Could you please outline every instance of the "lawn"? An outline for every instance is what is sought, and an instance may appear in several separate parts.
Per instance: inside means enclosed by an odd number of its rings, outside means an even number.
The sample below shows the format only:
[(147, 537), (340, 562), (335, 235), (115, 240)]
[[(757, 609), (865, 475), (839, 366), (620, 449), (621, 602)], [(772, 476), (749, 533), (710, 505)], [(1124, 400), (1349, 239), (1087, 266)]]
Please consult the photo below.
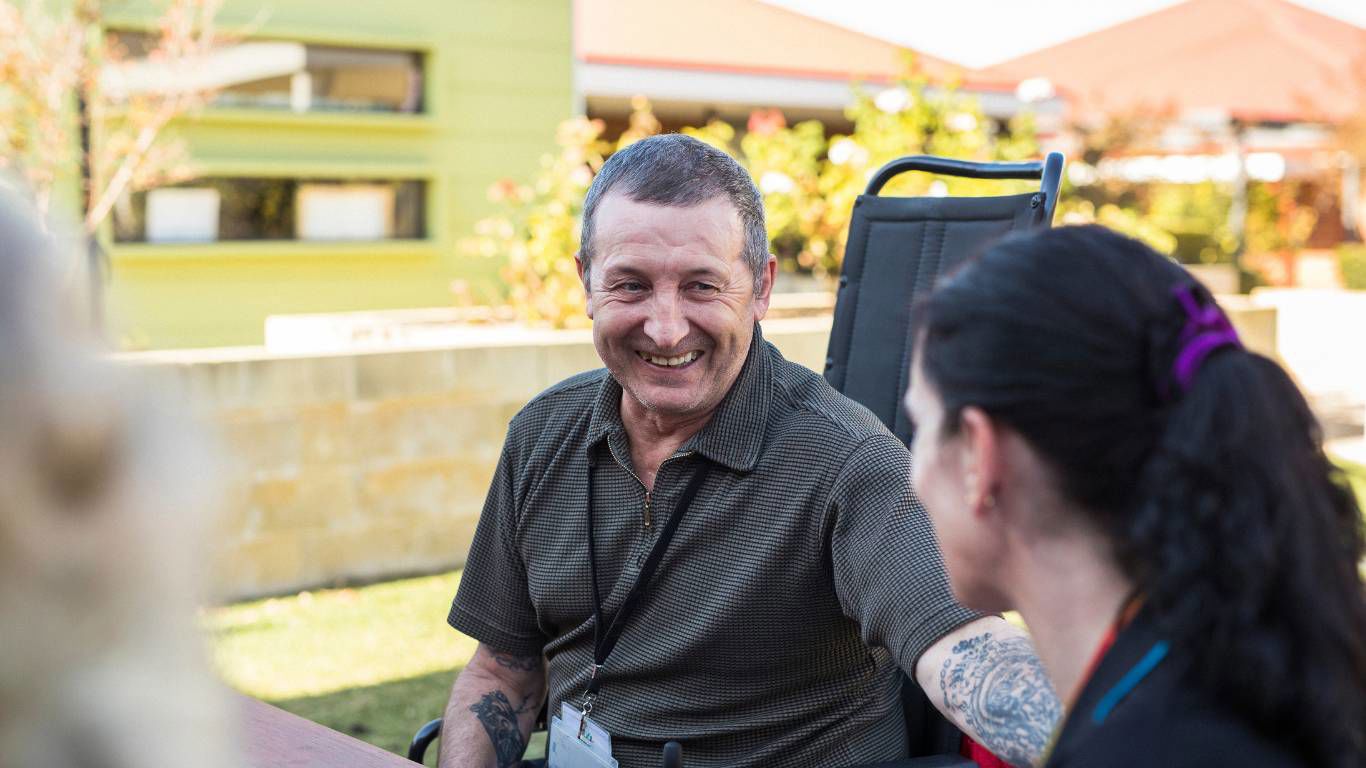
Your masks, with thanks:
[(306, 592), (293, 596), (238, 604), (210, 610), (206, 618), (216, 665), (231, 687), (396, 753), (405, 754), (409, 738), (420, 724), (441, 714), (453, 678), (474, 651), (475, 642), (449, 628), (444, 620), (459, 580), (459, 572), (402, 580), (364, 587)]
[(1358, 501), (1358, 505), (1366, 515), (1366, 466), (1359, 465), (1346, 462), (1340, 462), (1340, 464), (1346, 471), (1350, 482)]

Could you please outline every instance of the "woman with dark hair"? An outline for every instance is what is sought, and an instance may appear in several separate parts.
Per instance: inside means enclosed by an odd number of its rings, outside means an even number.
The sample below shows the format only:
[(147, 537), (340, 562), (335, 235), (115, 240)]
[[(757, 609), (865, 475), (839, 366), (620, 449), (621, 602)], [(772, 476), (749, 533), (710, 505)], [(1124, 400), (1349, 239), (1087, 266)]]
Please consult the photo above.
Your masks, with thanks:
[(918, 344), (906, 406), (916, 425), (914, 482), (937, 528), (953, 587), (962, 603), (982, 611), (1019, 610), (1068, 712), (1047, 766), (1309, 765), (1358, 768), (1366, 764), (1366, 597), (1358, 564), (1363, 554), (1362, 515), (1341, 474), (1325, 457), (1314, 417), (1296, 386), (1274, 361), (1246, 350), (1208, 292), (1180, 267), (1145, 246), (1099, 227), (1060, 228), (1002, 242), (949, 277), (917, 307)]

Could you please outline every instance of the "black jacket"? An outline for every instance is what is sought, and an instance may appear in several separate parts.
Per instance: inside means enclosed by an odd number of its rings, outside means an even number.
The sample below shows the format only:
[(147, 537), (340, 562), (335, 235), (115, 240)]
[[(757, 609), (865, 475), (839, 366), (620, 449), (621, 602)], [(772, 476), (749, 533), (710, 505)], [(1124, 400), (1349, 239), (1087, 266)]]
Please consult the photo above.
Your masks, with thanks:
[(1146, 614), (1142, 613), (1122, 632), (1090, 678), (1069, 715), (1045, 768), (1126, 768), (1130, 766), (1177, 767), (1229, 766), (1236, 768), (1307, 766), (1303, 759), (1284, 750), (1206, 698), (1181, 678), (1181, 660), (1151, 625)]

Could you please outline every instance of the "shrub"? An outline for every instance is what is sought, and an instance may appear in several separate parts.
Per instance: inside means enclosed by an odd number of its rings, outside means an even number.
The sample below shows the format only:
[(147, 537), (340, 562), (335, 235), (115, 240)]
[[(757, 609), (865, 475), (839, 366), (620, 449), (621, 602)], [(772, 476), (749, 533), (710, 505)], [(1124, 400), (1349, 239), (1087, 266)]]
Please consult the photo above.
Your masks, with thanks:
[(1354, 290), (1366, 290), (1366, 244), (1341, 245), (1337, 251), (1344, 287)]

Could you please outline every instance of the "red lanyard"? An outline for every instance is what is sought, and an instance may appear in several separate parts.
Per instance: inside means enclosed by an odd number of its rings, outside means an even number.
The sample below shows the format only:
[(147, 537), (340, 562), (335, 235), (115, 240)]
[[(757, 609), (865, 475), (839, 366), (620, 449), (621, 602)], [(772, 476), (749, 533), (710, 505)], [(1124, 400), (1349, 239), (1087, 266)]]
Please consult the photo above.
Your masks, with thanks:
[(1119, 633), (1130, 624), (1144, 603), (1139, 594), (1133, 594), (1123, 603), (1116, 617), (1101, 640), (1085, 670), (1065, 704), (1066, 711), (1070, 711), (1073, 707), (1104, 657), (1116, 642)]

